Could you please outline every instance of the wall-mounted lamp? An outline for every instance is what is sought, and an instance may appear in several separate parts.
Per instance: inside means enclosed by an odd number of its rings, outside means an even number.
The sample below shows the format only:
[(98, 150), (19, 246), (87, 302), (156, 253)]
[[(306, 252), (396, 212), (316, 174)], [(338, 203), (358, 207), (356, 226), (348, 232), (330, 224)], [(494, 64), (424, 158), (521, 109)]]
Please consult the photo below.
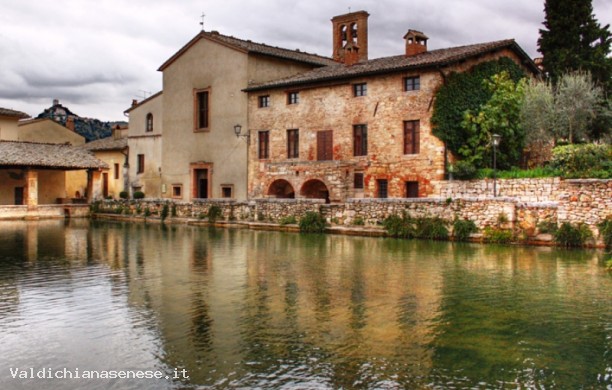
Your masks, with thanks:
[(246, 139), (247, 143), (249, 143), (250, 137), (250, 132), (247, 130), (245, 134), (242, 134), (242, 127), (240, 124), (236, 124), (235, 126), (234, 124), (234, 132), (237, 138), (238, 138), (242, 137)]
[(502, 136), (498, 134), (492, 134), (492, 140), (491, 140), (493, 148), (493, 187), (494, 197), (498, 196), (497, 195), (496, 182), (496, 152), (497, 148), (500, 144)]

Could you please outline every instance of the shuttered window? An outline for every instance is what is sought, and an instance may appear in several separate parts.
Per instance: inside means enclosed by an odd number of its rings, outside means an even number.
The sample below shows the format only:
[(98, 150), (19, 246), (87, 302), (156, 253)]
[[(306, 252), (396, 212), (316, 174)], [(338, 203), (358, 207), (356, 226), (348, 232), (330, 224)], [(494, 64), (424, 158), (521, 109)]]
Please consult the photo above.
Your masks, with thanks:
[(259, 131), (258, 136), (258, 155), (259, 159), (268, 159), (269, 157), (269, 131)]
[(404, 121), (404, 154), (418, 154), (420, 147), (420, 136), (419, 123), (418, 119), (413, 121)]
[(333, 160), (333, 130), (327, 130), (325, 131), (319, 131), (317, 134), (317, 160), (320, 161), (329, 160)]

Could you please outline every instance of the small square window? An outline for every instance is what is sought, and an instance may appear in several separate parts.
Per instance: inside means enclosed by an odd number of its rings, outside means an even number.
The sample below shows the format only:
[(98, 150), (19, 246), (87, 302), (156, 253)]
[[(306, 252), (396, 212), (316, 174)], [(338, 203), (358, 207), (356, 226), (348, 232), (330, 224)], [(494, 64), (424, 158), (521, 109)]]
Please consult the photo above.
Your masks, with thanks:
[(404, 90), (407, 91), (413, 91), (420, 90), (420, 76), (416, 76), (412, 77), (408, 77), (404, 78)]
[(270, 106), (270, 96), (268, 95), (258, 96), (258, 104), (259, 108), (265, 108)]
[(233, 185), (223, 185), (221, 186), (222, 198), (233, 198)]
[(418, 198), (419, 196), (419, 185), (418, 181), (408, 181), (405, 183), (406, 187), (406, 197), (409, 198)]
[(356, 97), (367, 96), (367, 83), (360, 83), (358, 84), (354, 84), (353, 87), (354, 96)]
[(287, 104), (298, 104), (299, 102), (299, 92), (289, 92), (287, 96)]
[(175, 185), (172, 185), (172, 197), (175, 198), (182, 198), (182, 185), (177, 184), (173, 184)]
[(378, 198), (388, 198), (388, 181), (385, 179), (379, 179), (378, 181), (377, 179), (378, 189)]

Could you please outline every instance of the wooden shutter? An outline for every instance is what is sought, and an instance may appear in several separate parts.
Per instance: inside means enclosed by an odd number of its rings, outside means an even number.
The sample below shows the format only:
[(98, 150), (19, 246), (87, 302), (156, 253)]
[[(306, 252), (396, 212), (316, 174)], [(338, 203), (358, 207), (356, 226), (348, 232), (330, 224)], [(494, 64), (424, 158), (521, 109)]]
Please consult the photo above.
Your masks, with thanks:
[(326, 131), (319, 131), (317, 134), (317, 160), (321, 161), (328, 160), (333, 160), (333, 130), (328, 130)]

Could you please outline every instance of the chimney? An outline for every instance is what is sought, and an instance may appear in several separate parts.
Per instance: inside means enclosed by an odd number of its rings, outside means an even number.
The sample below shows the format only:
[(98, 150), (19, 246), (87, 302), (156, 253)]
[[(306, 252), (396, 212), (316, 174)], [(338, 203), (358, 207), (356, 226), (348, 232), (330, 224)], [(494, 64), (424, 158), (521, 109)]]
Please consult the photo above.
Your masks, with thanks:
[(138, 101), (135, 99), (133, 99), (132, 102), (131, 107), (134, 107), (138, 105)]
[(367, 61), (368, 57), (368, 29), (367, 22), (369, 15), (366, 11), (359, 11), (337, 16), (332, 19), (333, 29), (333, 58), (335, 61), (349, 65), (362, 61)]
[(404, 37), (406, 41), (406, 57), (412, 56), (426, 52), (427, 52), (427, 43), (428, 37), (423, 33), (419, 31), (413, 30), (409, 30)]
[(53, 106), (55, 106), (59, 105), (59, 100), (57, 99), (53, 99)]
[(74, 132), (75, 130), (75, 126), (74, 119), (72, 116), (68, 116), (66, 119), (66, 122), (65, 127)]

